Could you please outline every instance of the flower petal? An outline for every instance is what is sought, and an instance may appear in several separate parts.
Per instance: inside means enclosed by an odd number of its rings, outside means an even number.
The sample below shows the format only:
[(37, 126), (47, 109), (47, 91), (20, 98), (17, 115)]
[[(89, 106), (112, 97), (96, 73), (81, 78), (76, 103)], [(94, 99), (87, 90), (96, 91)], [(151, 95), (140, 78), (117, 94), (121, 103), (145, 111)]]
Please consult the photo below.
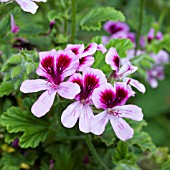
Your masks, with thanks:
[(15, 34), (19, 32), (19, 28), (16, 24), (13, 16), (12, 14), (10, 15), (11, 19), (11, 32)]
[(85, 133), (89, 133), (90, 131), (90, 122), (94, 116), (93, 112), (92, 111), (92, 110), (89, 105), (85, 105), (81, 104), (83, 105), (82, 109), (80, 113), (79, 122), (79, 127), (80, 131), (84, 132)]
[(38, 8), (38, 7), (34, 2), (30, 0), (25, 0), (27, 1), (23, 0), (15, 0), (25, 12), (31, 12), (29, 13), (35, 14)]
[(110, 48), (107, 54), (106, 53), (106, 58), (105, 59), (106, 63), (110, 65), (112, 69), (116, 71), (116, 73), (119, 69), (120, 65), (120, 57), (119, 57), (117, 52), (115, 48)]
[(57, 73), (61, 75), (62, 76), (62, 80), (66, 77), (71, 75), (75, 73), (79, 65), (79, 59), (71, 50), (65, 51), (67, 50), (62, 50), (58, 51), (56, 59), (56, 65)]
[(121, 117), (122, 117), (131, 119), (136, 121), (140, 121), (144, 118), (143, 117), (142, 109), (135, 105), (125, 105), (123, 106), (117, 106), (113, 108), (114, 111), (120, 114), (118, 115)]
[(32, 113), (37, 117), (41, 117), (45, 115), (50, 109), (51, 108), (54, 101), (55, 95), (56, 95), (56, 91), (55, 91), (51, 89), (52, 90), (48, 90), (41, 94), (41, 95), (38, 99), (33, 105), (31, 109)]
[(61, 117), (61, 121), (64, 126), (68, 128), (72, 128), (76, 123), (78, 119), (80, 114), (81, 114), (82, 110), (82, 104), (78, 101), (77, 101), (73, 103), (68, 106), (63, 112)]
[(48, 0), (34, 0), (32, 1), (39, 2), (46, 2)]
[(98, 46), (97, 44), (97, 50), (101, 51), (103, 54), (106, 53), (107, 50), (103, 44), (99, 44)]
[(96, 43), (92, 43), (87, 46), (89, 47), (86, 47), (82, 55), (80, 56), (83, 57), (94, 54), (96, 52), (97, 48), (97, 44)]
[(39, 53), (40, 63), (36, 71), (36, 73), (40, 76), (46, 77), (47, 78), (51, 77), (52, 72), (54, 75), (56, 71), (55, 72), (56, 68), (56, 57), (57, 53), (55, 49), (52, 49), (54, 50), (43, 52), (41, 52)]
[(123, 141), (125, 141), (133, 137), (134, 133), (133, 129), (130, 127), (128, 123), (121, 118), (116, 116), (111, 115), (110, 117), (110, 121), (112, 126), (114, 130), (116, 135), (117, 135), (117, 137)]
[(122, 67), (120, 69), (118, 75), (121, 77), (125, 77), (135, 72), (136, 70), (137, 72), (138, 67), (134, 66), (129, 62), (125, 63), (124, 63)]
[(123, 78), (123, 81), (128, 83), (132, 86), (139, 90), (140, 92), (145, 93), (146, 90), (144, 85), (138, 81), (134, 79), (130, 78)]
[(74, 54), (80, 58), (81, 58), (81, 55), (84, 51), (84, 44), (68, 44), (65, 49), (66, 50), (71, 50)]
[(95, 61), (93, 56), (87, 56), (83, 57), (79, 60), (80, 62), (79, 66), (77, 70), (78, 71), (83, 71), (85, 68), (90, 67), (93, 65), (94, 61)]
[(76, 95), (80, 93), (80, 88), (78, 84), (77, 83), (73, 83), (68, 81), (66, 82), (62, 82), (58, 87), (57, 91), (59, 95), (65, 98), (70, 99), (74, 99)]
[(26, 80), (21, 84), (20, 91), (22, 91), (24, 93), (29, 93), (36, 92), (49, 89), (51, 88), (50, 85), (50, 83), (48, 81), (40, 79), (35, 79), (37, 80)]
[(116, 94), (115, 95), (115, 91), (112, 85), (108, 83), (104, 85), (103, 85), (96, 89), (94, 91), (92, 95), (92, 99), (93, 103), (97, 109), (101, 109), (101, 108), (105, 109), (109, 107), (109, 104), (113, 102)]
[(149, 31), (148, 35), (147, 36), (149, 44), (154, 38), (154, 35), (155, 29), (153, 28), (152, 27)]
[(96, 135), (100, 135), (104, 132), (106, 125), (107, 124), (109, 119), (108, 115), (106, 111), (104, 111), (100, 113), (96, 115), (95, 115), (91, 121), (90, 125), (90, 129), (91, 133), (95, 134)]

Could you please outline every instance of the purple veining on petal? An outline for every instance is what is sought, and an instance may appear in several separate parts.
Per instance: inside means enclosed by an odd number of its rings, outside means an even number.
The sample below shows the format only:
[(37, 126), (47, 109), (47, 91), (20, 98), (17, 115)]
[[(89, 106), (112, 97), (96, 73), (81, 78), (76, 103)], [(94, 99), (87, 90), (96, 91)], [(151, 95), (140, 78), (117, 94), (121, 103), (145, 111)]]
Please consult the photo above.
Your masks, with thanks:
[(120, 64), (120, 58), (118, 56), (114, 56), (113, 61), (115, 64), (115, 66), (119, 68)]

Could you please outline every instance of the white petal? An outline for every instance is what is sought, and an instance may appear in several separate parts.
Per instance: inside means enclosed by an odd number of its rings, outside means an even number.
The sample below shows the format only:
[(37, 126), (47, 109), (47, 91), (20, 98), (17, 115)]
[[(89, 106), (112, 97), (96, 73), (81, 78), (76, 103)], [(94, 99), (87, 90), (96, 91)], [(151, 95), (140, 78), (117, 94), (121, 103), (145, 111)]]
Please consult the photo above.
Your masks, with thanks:
[(78, 84), (77, 83), (73, 83), (68, 81), (68, 82), (59, 83), (61, 84), (59, 85), (57, 91), (59, 95), (65, 98), (70, 99), (74, 99), (77, 94), (80, 93), (80, 88)]
[(130, 78), (124, 78), (123, 81), (125, 82), (129, 82), (130, 86), (131, 85), (140, 91), (140, 92), (145, 93), (146, 90), (144, 85), (138, 81), (134, 79)]
[(144, 118), (143, 117), (142, 109), (135, 105), (125, 105), (123, 106), (117, 106), (113, 108), (114, 111), (120, 114), (118, 115), (121, 117), (123, 117), (128, 118), (133, 120), (140, 121)]
[(78, 71), (83, 71), (85, 68), (90, 67), (93, 65), (94, 61), (95, 61), (93, 56), (87, 56), (83, 57), (79, 60), (80, 62), (79, 66), (77, 70)]
[(50, 84), (48, 81), (40, 79), (35, 79), (37, 80), (26, 80), (21, 84), (20, 91), (22, 91), (24, 93), (29, 93), (36, 92), (49, 89), (50, 87), (51, 89)]
[(33, 1), (29, 0), (15, 0), (25, 12), (29, 12), (33, 14), (35, 14), (38, 8), (38, 7)]
[(37, 117), (41, 117), (45, 115), (50, 109), (51, 108), (54, 101), (55, 95), (56, 95), (56, 91), (50, 90), (48, 90), (43, 93), (41, 95), (38, 99), (33, 105), (31, 109), (32, 113)]
[(90, 131), (90, 122), (94, 116), (92, 110), (89, 105), (83, 105), (82, 109), (80, 113), (79, 122), (79, 127), (80, 131), (84, 132), (85, 133), (89, 133)]
[(101, 135), (104, 131), (107, 123), (108, 123), (109, 117), (108, 119), (108, 115), (106, 111), (104, 111), (100, 113), (99, 114), (94, 116), (94, 117), (91, 121), (90, 126), (90, 130), (93, 134), (97, 135)]
[(131, 65), (131, 63), (129, 62), (125, 63), (123, 65), (120, 69), (118, 75), (121, 77), (125, 77), (135, 72), (136, 70), (137, 72), (138, 67)]
[(116, 71), (116, 73), (119, 69), (120, 65), (120, 58), (115, 48), (110, 48), (107, 54), (106, 53), (106, 58), (105, 59), (106, 63), (110, 65), (112, 69)]
[(103, 44), (99, 44), (98, 46), (97, 44), (97, 50), (101, 51), (103, 54), (106, 53), (107, 50)]
[(125, 141), (133, 137), (134, 133), (133, 129), (130, 127), (128, 123), (121, 118), (116, 116), (110, 115), (110, 121), (112, 126), (114, 130), (116, 135), (117, 135), (117, 137), (123, 141)]
[(81, 56), (82, 57), (83, 57), (94, 54), (96, 52), (97, 48), (97, 44), (96, 43), (93, 43), (89, 44), (87, 48), (86, 48)]
[(82, 112), (82, 108), (83, 108), (81, 103), (78, 101), (77, 101), (73, 103), (68, 106), (63, 112), (61, 117), (61, 121), (64, 126), (68, 128), (72, 128), (76, 123), (79, 117), (79, 116)]

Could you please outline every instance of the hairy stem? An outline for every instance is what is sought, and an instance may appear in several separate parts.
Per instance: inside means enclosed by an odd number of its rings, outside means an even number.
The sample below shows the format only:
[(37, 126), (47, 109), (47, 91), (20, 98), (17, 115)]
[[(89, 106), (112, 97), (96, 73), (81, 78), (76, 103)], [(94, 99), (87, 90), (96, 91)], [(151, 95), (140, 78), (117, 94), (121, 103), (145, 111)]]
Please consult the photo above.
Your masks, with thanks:
[(86, 135), (86, 141), (89, 148), (91, 152), (94, 157), (100, 164), (103, 168), (105, 170), (109, 170), (109, 169), (104, 163), (99, 156), (95, 149), (93, 143), (92, 145), (91, 139), (89, 135)]
[(139, 25), (137, 34), (136, 41), (135, 56), (137, 52), (137, 51), (139, 48), (140, 43), (140, 39), (142, 27), (143, 16), (144, 6), (144, 0), (140, 0), (140, 8), (139, 21)]
[(76, 0), (71, 0), (71, 8), (72, 12), (71, 17), (72, 21), (71, 30), (71, 43), (74, 43), (76, 31)]

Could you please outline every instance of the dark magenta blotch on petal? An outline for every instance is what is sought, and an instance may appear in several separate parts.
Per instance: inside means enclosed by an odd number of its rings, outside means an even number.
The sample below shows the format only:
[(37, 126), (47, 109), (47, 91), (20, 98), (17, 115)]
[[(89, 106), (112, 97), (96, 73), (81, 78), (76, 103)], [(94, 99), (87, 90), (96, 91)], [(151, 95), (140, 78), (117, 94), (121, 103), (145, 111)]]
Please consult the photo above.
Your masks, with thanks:
[(120, 58), (118, 56), (114, 56), (113, 61), (115, 65), (115, 66), (119, 68), (120, 64)]

